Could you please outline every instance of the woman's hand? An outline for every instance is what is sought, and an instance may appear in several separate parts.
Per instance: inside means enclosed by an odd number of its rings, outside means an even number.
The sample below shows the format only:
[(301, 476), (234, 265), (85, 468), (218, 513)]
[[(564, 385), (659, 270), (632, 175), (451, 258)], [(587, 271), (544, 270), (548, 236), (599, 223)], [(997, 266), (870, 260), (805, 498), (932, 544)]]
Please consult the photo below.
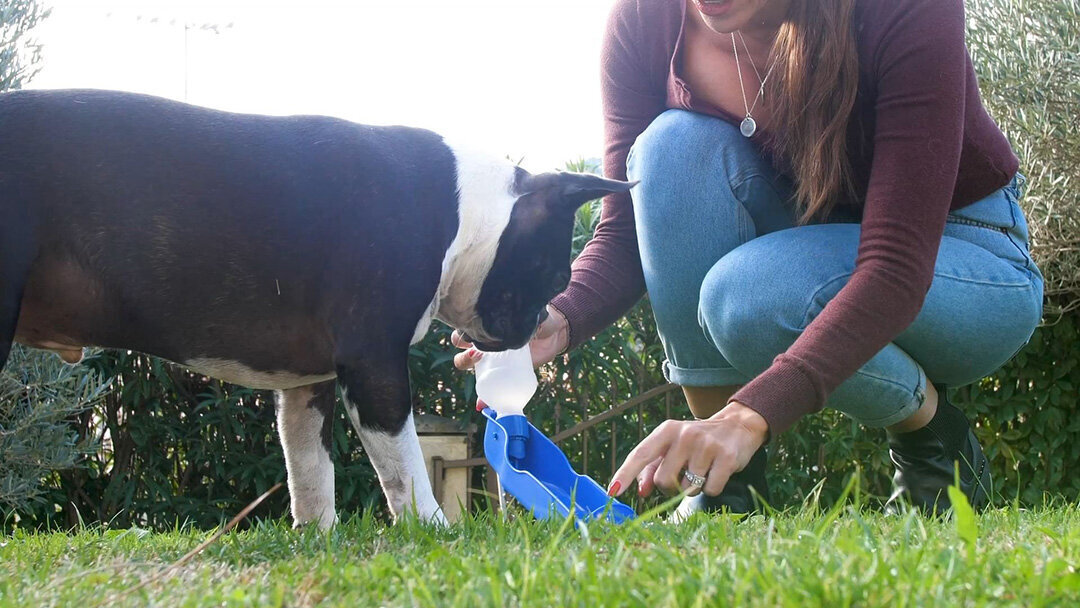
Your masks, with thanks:
[[(632, 450), (609, 484), (609, 495), (619, 496), (636, 477), (640, 496), (648, 496), (656, 487), (671, 495), (685, 489), (688, 495), (695, 495), (701, 491), (712, 496), (720, 494), (732, 474), (744, 468), (754, 454), (768, 438), (768, 424), (760, 414), (738, 402), (733, 402), (708, 419), (691, 421), (665, 421)], [(683, 471), (705, 478), (704, 486), (699, 488), (690, 484)]]
[[(553, 360), (557, 356), (567, 349), (569, 341), (569, 328), (567, 320), (556, 308), (547, 305), (548, 316), (539, 326), (529, 344), (534, 366), (538, 367)], [(482, 356), (481, 352), (474, 348), (472, 344), (462, 339), (462, 332), (455, 330), (451, 336), (452, 345), (466, 350), (454, 356), (454, 364), (457, 369), (462, 370), (472, 369)]]

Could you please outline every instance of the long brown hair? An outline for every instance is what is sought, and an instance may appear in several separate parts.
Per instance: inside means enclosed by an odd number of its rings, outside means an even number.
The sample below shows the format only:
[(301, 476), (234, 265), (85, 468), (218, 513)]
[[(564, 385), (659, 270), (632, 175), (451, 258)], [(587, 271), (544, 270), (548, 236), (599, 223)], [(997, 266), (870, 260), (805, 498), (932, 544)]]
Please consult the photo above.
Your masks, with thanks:
[(852, 198), (854, 194), (854, 178), (847, 147), (847, 125), (856, 98), (858, 81), (858, 60), (853, 19), (855, 0), (792, 0), (787, 18), (780, 29), (772, 50), (776, 76), (768, 81), (765, 96), (770, 102), (771, 122), (776, 125), (778, 161), (793, 174), (796, 184), (795, 201), (802, 214), (801, 222), (827, 215), (839, 200)]

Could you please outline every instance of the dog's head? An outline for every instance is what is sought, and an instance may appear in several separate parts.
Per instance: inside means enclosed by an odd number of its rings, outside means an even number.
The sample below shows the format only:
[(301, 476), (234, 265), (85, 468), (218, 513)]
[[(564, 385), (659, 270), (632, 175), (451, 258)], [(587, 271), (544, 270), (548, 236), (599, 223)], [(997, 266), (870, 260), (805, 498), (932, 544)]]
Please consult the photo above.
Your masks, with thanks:
[(532, 336), (537, 326), (546, 316), (546, 304), (567, 287), (570, 279), (571, 243), (576, 209), (584, 203), (612, 192), (629, 190), (630, 184), (585, 174), (569, 173), (551, 173), (535, 175), (520, 170), (514, 189), (518, 195), (506, 227), (502, 232), (492, 266), (485, 279), (476, 304), (476, 310), (488, 341), (476, 339), (476, 346), (482, 350), (499, 350), (523, 346)]
[[(482, 350), (495, 351), (521, 347), (528, 342), (538, 325), (546, 316), (546, 304), (569, 284), (571, 243), (576, 211), (582, 204), (610, 193), (630, 190), (632, 184), (587, 174), (560, 172), (533, 175), (520, 168), (509, 165), (507, 170), (477, 172), (459, 157), (459, 228), (455, 260), (451, 264), (447, 296), (440, 308), (440, 318), (461, 330)], [(491, 179), (498, 183), (477, 187), (476, 178)]]

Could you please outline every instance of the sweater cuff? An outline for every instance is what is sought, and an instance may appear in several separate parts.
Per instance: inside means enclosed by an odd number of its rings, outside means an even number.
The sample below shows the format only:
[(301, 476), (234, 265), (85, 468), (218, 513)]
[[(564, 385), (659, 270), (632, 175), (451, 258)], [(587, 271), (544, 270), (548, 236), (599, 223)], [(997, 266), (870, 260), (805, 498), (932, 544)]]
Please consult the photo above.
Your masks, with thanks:
[(568, 344), (564, 352), (571, 351), (592, 336), (584, 326), (590, 317), (591, 310), (581, 303), (582, 298), (571, 298), (565, 290), (550, 301), (549, 305), (559, 311), (567, 321), (568, 329)]
[(803, 416), (821, 410), (824, 402), (824, 391), (819, 381), (815, 381), (813, 375), (796, 359), (782, 354), (775, 359), (771, 367), (754, 379), (733, 395), (729, 401), (736, 401), (759, 413), (768, 423), (770, 437), (775, 437), (788, 429)]

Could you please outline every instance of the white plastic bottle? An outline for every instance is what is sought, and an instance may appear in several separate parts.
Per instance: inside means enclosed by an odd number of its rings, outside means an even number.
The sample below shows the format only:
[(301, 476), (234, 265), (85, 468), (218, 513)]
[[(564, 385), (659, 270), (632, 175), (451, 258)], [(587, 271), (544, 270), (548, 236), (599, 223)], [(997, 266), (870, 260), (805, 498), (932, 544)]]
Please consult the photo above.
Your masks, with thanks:
[(525, 443), (528, 437), (529, 428), (524, 413), (524, 408), (537, 390), (538, 382), (533, 366), (530, 346), (527, 344), (520, 349), (495, 352), (485, 352), (475, 367), (477, 396), (496, 412), (496, 417), (509, 433), (507, 450), (510, 457), (519, 461), (525, 457)]
[(533, 365), (530, 347), (527, 345), (519, 349), (496, 352), (485, 352), (475, 366), (477, 395), (481, 399), (499, 415), (515, 414), (522, 415), (524, 408), (537, 390), (538, 383)]

